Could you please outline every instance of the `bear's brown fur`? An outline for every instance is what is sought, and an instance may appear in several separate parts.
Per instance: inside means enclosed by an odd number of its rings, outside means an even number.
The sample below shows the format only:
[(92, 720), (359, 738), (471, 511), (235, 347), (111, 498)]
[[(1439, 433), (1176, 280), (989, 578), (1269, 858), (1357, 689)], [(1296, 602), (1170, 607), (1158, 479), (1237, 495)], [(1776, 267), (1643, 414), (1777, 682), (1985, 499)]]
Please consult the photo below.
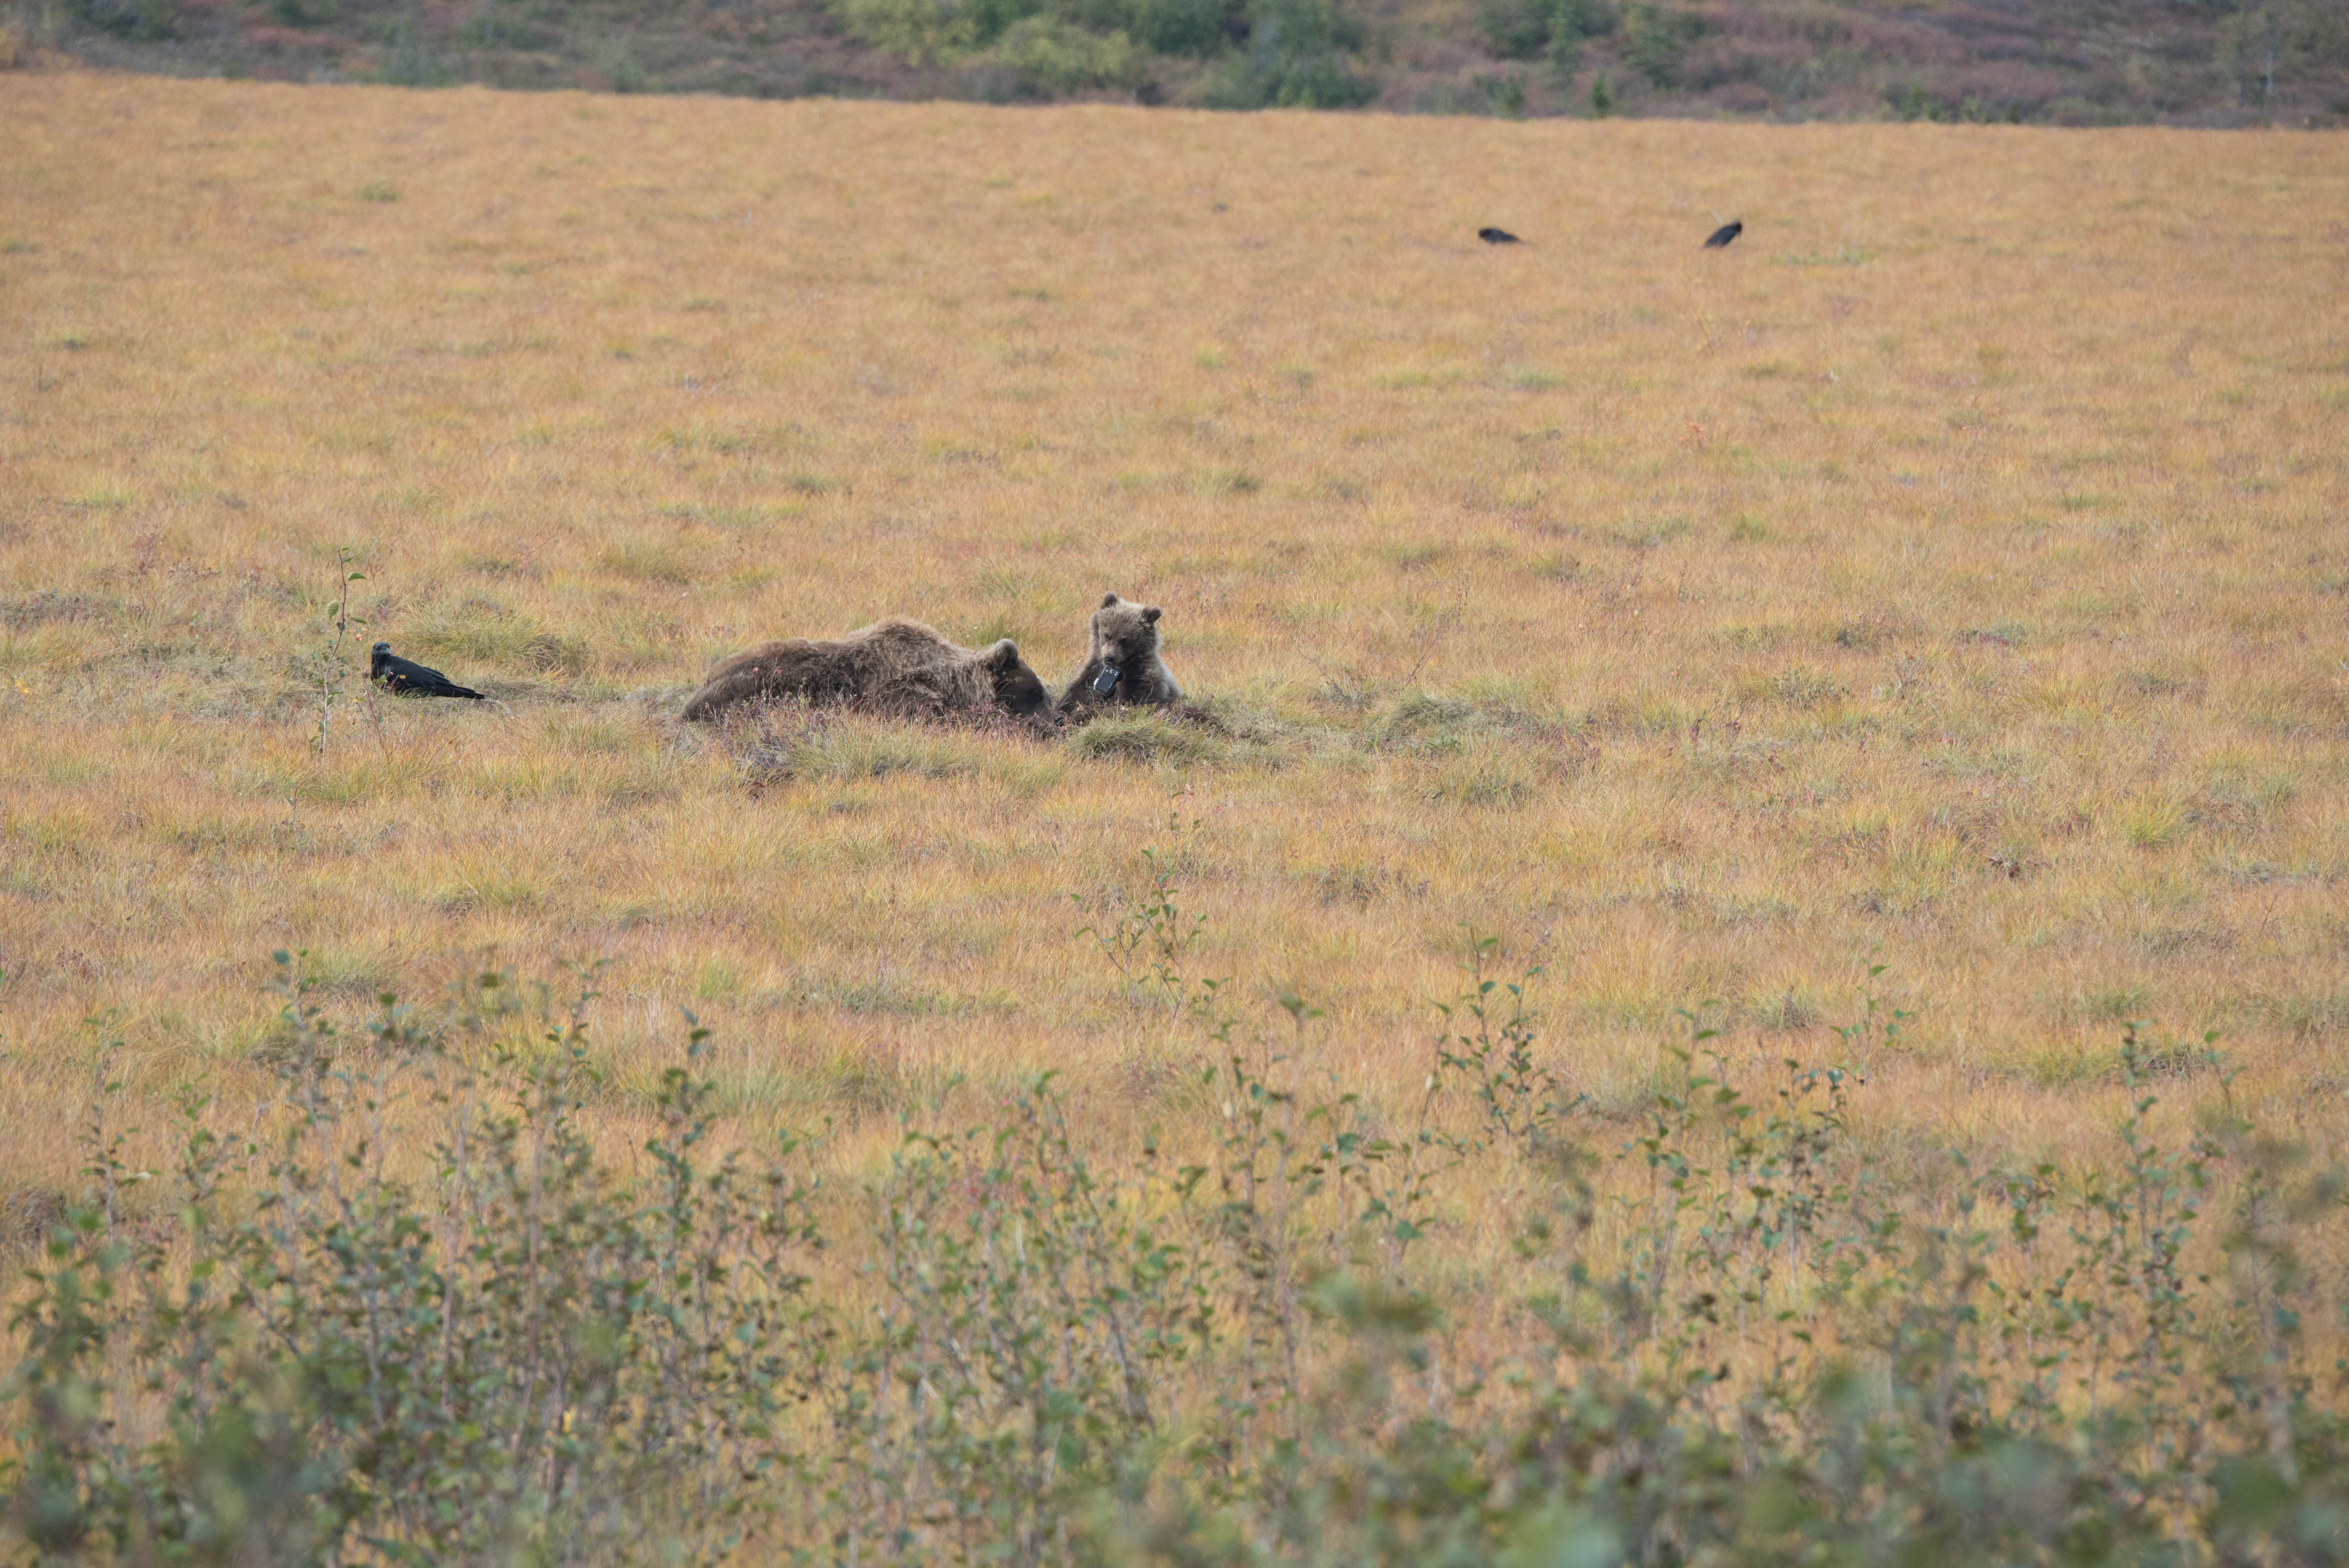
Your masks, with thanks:
[[(1135, 604), (1112, 592), (1106, 593), (1089, 621), (1089, 653), (1084, 667), (1065, 690), (1058, 707), (1064, 712), (1081, 712), (1110, 705), (1174, 705), (1182, 699), (1182, 691), (1160, 655), (1160, 606)], [(1114, 684), (1106, 694), (1095, 689), (1105, 670), (1115, 670)]]
[(996, 707), (1023, 720), (1048, 726), (1057, 721), (1047, 690), (1009, 638), (983, 650), (962, 649), (923, 623), (893, 616), (833, 640), (792, 639), (767, 643), (719, 663), (684, 707), (686, 721), (706, 721), (735, 704), (792, 696), (814, 705), (844, 705), (897, 713), (953, 713)]

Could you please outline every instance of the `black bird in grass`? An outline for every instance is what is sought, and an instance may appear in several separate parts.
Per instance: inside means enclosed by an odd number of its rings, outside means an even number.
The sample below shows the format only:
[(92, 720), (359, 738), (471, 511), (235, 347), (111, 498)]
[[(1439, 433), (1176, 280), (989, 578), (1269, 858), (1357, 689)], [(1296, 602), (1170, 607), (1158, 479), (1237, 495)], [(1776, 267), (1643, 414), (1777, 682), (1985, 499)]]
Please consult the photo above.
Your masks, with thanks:
[(1725, 248), (1743, 232), (1743, 221), (1733, 221), (1713, 232), (1703, 243), (1703, 248)]
[(454, 697), (486, 701), (483, 694), (452, 683), (440, 672), (390, 654), (388, 642), (378, 642), (372, 645), (369, 677), (384, 686), (395, 695)]
[(1477, 231), (1477, 237), (1488, 244), (1504, 244), (1522, 242), (1517, 236), (1501, 228), (1487, 226)]

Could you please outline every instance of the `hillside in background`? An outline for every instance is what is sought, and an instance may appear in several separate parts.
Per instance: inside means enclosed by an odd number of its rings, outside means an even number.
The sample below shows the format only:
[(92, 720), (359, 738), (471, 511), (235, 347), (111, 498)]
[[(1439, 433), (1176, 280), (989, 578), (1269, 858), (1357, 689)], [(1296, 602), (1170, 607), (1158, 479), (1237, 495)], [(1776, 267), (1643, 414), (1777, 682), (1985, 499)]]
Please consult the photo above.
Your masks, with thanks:
[(1821, 0), (17, 0), (0, 32), (0, 64), (61, 54), (103, 67), (170, 74), (777, 97), (961, 98), (986, 101), (1102, 99), (1232, 108), (1361, 107), (1436, 113), (2019, 120), (2043, 123), (2337, 126), (2349, 122), (2349, 7), (2332, 0), (1884, 0), (1842, 5)]

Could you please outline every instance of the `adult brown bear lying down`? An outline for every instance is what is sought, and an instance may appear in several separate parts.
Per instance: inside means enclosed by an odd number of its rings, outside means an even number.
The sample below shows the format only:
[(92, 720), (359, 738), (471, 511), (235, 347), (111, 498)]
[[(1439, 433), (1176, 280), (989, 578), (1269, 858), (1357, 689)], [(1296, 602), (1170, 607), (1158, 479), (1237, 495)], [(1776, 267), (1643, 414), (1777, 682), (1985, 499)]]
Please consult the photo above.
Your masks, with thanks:
[(911, 714), (957, 713), (994, 708), (1048, 727), (1057, 719), (1044, 686), (1009, 638), (983, 650), (962, 649), (923, 623), (894, 616), (835, 639), (791, 639), (767, 643), (719, 662), (683, 708), (686, 721), (707, 721), (736, 704), (790, 697), (818, 705), (839, 705)]

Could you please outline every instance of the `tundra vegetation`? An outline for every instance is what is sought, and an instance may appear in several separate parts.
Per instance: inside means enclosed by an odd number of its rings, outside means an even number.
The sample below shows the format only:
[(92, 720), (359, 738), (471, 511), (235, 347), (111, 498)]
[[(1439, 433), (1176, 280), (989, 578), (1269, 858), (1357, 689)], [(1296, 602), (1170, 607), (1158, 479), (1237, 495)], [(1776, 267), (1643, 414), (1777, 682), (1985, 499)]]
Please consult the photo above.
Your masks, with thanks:
[(2025, 5), (1917, 5), (1913, 0), (740, 0), (678, 5), (644, 0), (0, 0), (0, 70), (67, 61), (182, 76), (750, 96), (1109, 101), (1237, 109), (1374, 106), (1390, 111), (1506, 118), (1640, 116), (2337, 128), (2349, 119), (2349, 16), (2334, 0), (2038, 0)]
[[(647, 1538), (761, 1558), (1406, 1562), (1948, 1558), (2318, 1562), (2338, 1555), (2348, 700), (2340, 161), (2325, 139), (1970, 128), (1537, 124), (404, 93), (33, 74), (1, 96), (0, 223), (0, 1100), (12, 1551), (56, 1556), (644, 1556)], [(676, 717), (710, 661), (755, 642), (916, 614), (966, 647), (1009, 636), (1057, 683), (1105, 585), (1154, 604), (1197, 717), (1108, 717), (1062, 738), (784, 709), (709, 731)], [(397, 703), (364, 680), (378, 637), (497, 702)]]

